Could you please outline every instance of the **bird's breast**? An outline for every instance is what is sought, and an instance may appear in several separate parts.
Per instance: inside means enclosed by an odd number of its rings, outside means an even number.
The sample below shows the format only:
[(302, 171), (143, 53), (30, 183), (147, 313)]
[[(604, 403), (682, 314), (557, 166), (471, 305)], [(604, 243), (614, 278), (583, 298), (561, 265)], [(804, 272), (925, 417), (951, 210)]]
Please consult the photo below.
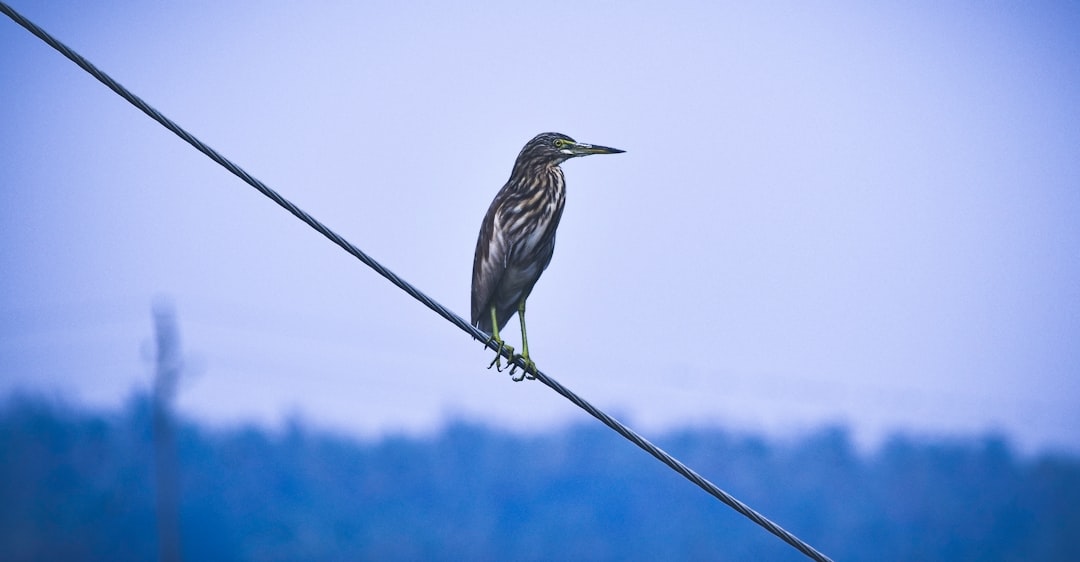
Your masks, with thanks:
[(514, 207), (510, 217), (503, 222), (511, 226), (509, 239), (511, 243), (507, 266), (513, 267), (540, 261), (546, 261), (550, 256), (552, 242), (560, 219), (563, 205), (562, 197), (543, 196), (539, 194)]

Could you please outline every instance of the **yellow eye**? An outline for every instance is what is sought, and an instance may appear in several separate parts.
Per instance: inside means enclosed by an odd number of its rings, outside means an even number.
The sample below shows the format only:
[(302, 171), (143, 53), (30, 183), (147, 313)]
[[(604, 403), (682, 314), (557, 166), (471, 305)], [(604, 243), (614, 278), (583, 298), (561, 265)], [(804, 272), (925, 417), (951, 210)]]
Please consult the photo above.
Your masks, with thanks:
[(563, 139), (556, 139), (552, 142), (556, 148), (561, 148), (567, 144), (567, 142)]

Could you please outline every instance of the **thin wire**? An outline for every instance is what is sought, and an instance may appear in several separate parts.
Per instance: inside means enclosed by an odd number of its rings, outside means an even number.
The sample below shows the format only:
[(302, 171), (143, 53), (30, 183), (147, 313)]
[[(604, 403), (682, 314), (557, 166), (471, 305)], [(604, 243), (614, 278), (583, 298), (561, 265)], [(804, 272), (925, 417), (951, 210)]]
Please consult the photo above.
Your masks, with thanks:
[[(381, 265), (375, 260), (254, 177), (208, 146), (129, 91), (91, 63), (0, 0), (0, 10), (33, 34), (51, 46), (142, 111), (198, 150), (262, 193), (429, 308), (493, 350), (501, 353), (521, 369), (525, 369), (524, 361), (520, 357), (516, 358), (490, 340), (490, 335), (481, 331)], [(537, 379), (597, 419), (730, 507), (783, 540), (809, 557), (820, 562), (832, 562), (829, 558), (778, 525), (735, 498), (629, 428), (605, 413), (542, 372), (536, 370), (535, 375)]]

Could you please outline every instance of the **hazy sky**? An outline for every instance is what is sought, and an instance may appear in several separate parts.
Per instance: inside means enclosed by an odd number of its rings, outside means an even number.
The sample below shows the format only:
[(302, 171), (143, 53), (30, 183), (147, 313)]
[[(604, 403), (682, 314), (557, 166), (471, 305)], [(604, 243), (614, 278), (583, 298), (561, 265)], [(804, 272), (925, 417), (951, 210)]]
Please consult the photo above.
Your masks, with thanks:
[[(1003, 430), (1028, 451), (1052, 447), (1080, 451), (1080, 27), (1078, 4), (954, 2), (749, 3), (561, 2), (451, 6), (443, 3), (15, 2), (11, 4), (176, 121), (445, 305), (467, 316), (472, 256), (481, 218), (523, 144), (538, 132), (557, 131), (628, 152), (567, 162), (568, 201), (553, 262), (529, 300), (531, 352), (545, 372), (646, 433), (691, 423), (788, 434), (848, 422), (865, 444), (895, 430), (941, 436)], [(178, 396), (182, 413), (212, 423), (277, 422), (288, 414), (353, 434), (429, 430), (452, 415), (530, 431), (585, 419), (585, 415), (539, 383), (516, 383), (486, 367), (492, 354), (156, 124), (5, 17), (0, 39), (0, 394), (26, 388), (98, 407), (114, 407), (150, 380), (151, 303), (162, 294), (175, 302), (191, 368)]]

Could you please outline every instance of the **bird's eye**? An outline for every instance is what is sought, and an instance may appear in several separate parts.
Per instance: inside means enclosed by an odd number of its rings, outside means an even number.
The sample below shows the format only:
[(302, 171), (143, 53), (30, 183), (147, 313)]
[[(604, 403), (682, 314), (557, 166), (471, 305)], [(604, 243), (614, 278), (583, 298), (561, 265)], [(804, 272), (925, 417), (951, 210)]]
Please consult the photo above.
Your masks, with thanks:
[(563, 139), (556, 139), (553, 141), (553, 145), (557, 148), (562, 148), (566, 143), (567, 142)]

